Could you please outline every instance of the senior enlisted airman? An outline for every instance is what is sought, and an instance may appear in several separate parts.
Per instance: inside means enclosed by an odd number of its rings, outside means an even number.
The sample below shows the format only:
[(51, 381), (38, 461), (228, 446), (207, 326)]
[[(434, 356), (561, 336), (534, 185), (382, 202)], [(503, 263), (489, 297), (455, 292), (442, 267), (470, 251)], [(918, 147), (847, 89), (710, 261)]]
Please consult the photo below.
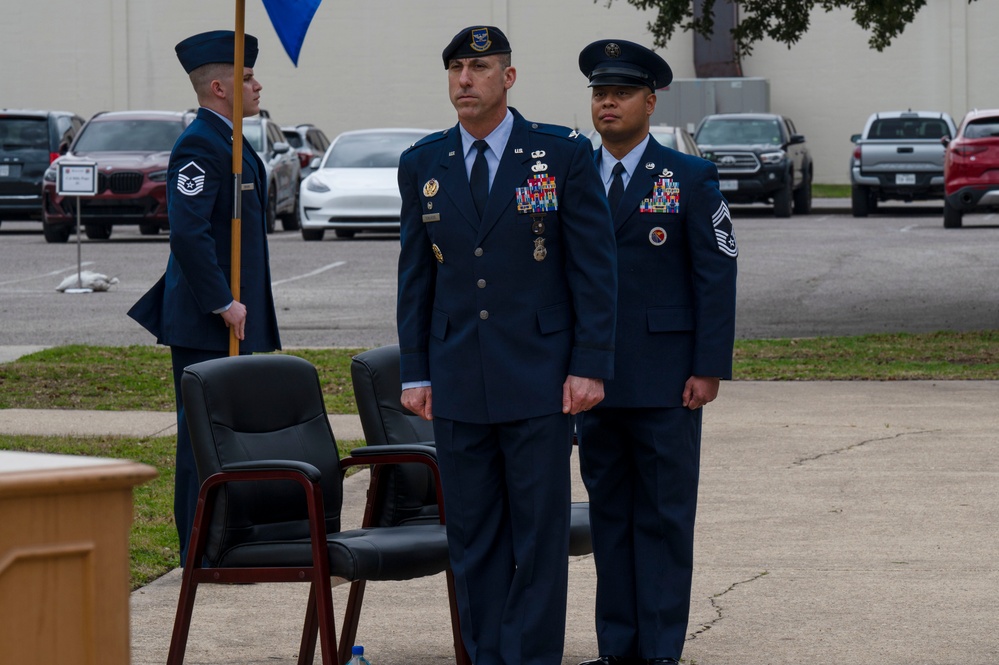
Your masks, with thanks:
[(460, 31), (442, 53), (457, 125), (424, 138), (402, 155), (399, 172), (402, 209), (398, 296), (398, 321), (404, 406), (433, 421), (444, 490), (448, 537), (464, 643), (476, 665), (561, 665), (564, 640), (570, 494), (571, 415), (596, 405), (613, 370), (616, 281), (615, 247), (609, 212), (592, 156), (591, 142), (569, 128), (531, 122), (507, 105), (507, 93), (516, 80), (509, 41), (498, 27), (474, 26)]
[(667, 63), (652, 50), (625, 40), (601, 40), (588, 45), (579, 55), (579, 68), (590, 79), (592, 123), (602, 137), (602, 147), (594, 153), (613, 216), (618, 248), (619, 292), (614, 380), (605, 381), (605, 400), (579, 418), (581, 472), (590, 497), (590, 520), (597, 577), (596, 626), (600, 657), (582, 665), (675, 665), (681, 656), (687, 630), (692, 572), (694, 524), (698, 484), (702, 407), (717, 396), (720, 379), (731, 377), (736, 295), (736, 246), (729, 209), (719, 189), (717, 170), (711, 162), (661, 146), (648, 132), (658, 90), (669, 85), (673, 75)]
[[(176, 45), (176, 54), (194, 86), (200, 106), (196, 118), (179, 137), (171, 153), (167, 175), (167, 196), (171, 251), (164, 275), (127, 313), (171, 349), (178, 419), (178, 431), (174, 510), (181, 548), (181, 565), (185, 565), (199, 488), (198, 477), (179, 383), (185, 366), (228, 355), (229, 330), (232, 326), (240, 343), (240, 353), (266, 352), (281, 348), (272, 294), (265, 224), (266, 176), (264, 165), (244, 137), (242, 148), (241, 237), (241, 300), (234, 300), (231, 288), (231, 224), (233, 216), (233, 180), (232, 173), (234, 86), (234, 32), (223, 30), (203, 33), (185, 39)], [(257, 38), (246, 34), (243, 74), (243, 117), (258, 114), (261, 85), (255, 80), (253, 70), (258, 51)]]

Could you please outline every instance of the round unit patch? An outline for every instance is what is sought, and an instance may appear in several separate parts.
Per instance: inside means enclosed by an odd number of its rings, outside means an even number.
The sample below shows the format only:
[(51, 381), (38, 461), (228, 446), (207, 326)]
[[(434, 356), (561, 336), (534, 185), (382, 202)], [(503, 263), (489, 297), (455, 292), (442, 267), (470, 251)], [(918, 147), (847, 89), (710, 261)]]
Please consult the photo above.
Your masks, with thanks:
[(652, 245), (657, 246), (661, 246), (666, 242), (667, 234), (664, 228), (660, 227), (654, 227), (649, 234), (649, 240)]

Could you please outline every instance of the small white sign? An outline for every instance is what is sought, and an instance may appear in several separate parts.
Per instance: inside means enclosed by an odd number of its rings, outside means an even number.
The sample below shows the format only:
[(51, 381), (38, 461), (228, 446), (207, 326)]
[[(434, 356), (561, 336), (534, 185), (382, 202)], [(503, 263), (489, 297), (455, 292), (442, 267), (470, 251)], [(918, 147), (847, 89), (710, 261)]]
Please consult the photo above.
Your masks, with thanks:
[(97, 164), (93, 162), (67, 162), (58, 164), (57, 179), (57, 193), (62, 196), (94, 196), (97, 192)]

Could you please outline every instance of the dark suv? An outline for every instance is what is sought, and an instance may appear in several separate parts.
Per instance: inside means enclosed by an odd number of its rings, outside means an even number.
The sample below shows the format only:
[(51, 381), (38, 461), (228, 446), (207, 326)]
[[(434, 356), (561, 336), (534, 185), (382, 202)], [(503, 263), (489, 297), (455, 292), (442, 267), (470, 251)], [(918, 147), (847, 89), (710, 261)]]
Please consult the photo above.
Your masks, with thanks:
[(98, 174), (98, 194), (92, 197), (62, 197), (56, 191), (56, 164), (45, 172), (43, 190), (43, 228), (46, 240), (53, 243), (66, 242), (75, 226), (77, 200), (81, 207), (79, 216), (89, 239), (110, 239), (113, 225), (138, 224), (142, 235), (154, 235), (169, 227), (166, 200), (166, 181), (170, 153), (176, 141), (195, 115), (189, 113), (157, 111), (99, 112), (84, 125), (65, 158), (86, 159), (96, 162)]
[(83, 118), (70, 112), (33, 110), (17, 110), (1, 109), (0, 114), (0, 220), (42, 219), (42, 180), (44, 172), (57, 157), (66, 152), (84, 122)]
[(813, 175), (812, 158), (805, 144), (805, 137), (797, 132), (791, 120), (781, 115), (757, 113), (710, 114), (701, 120), (694, 137), (705, 158), (714, 162), (718, 169), (720, 187), (727, 200), (732, 203), (773, 202), (775, 217), (787, 217), (794, 214), (809, 214), (812, 202), (811, 187)]

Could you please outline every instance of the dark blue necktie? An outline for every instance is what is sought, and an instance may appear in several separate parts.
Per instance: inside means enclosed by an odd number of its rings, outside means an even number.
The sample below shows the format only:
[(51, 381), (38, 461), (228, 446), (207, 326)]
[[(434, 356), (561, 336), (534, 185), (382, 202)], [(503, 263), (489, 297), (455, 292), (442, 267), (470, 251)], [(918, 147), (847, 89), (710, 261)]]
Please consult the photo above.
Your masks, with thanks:
[(485, 151), (489, 144), (484, 140), (477, 140), (472, 144), (478, 151), (471, 170), (470, 179), (470, 184), (473, 201), (480, 220), (481, 221), (483, 213), (489, 193), (489, 187), (488, 166), (485, 155)]
[(617, 162), (614, 166), (612, 170), (613, 177), (608, 194), (608, 200), (610, 205), (610, 209), (612, 213), (616, 211), (624, 192), (624, 187), (622, 174), (626, 170), (621, 162)]

